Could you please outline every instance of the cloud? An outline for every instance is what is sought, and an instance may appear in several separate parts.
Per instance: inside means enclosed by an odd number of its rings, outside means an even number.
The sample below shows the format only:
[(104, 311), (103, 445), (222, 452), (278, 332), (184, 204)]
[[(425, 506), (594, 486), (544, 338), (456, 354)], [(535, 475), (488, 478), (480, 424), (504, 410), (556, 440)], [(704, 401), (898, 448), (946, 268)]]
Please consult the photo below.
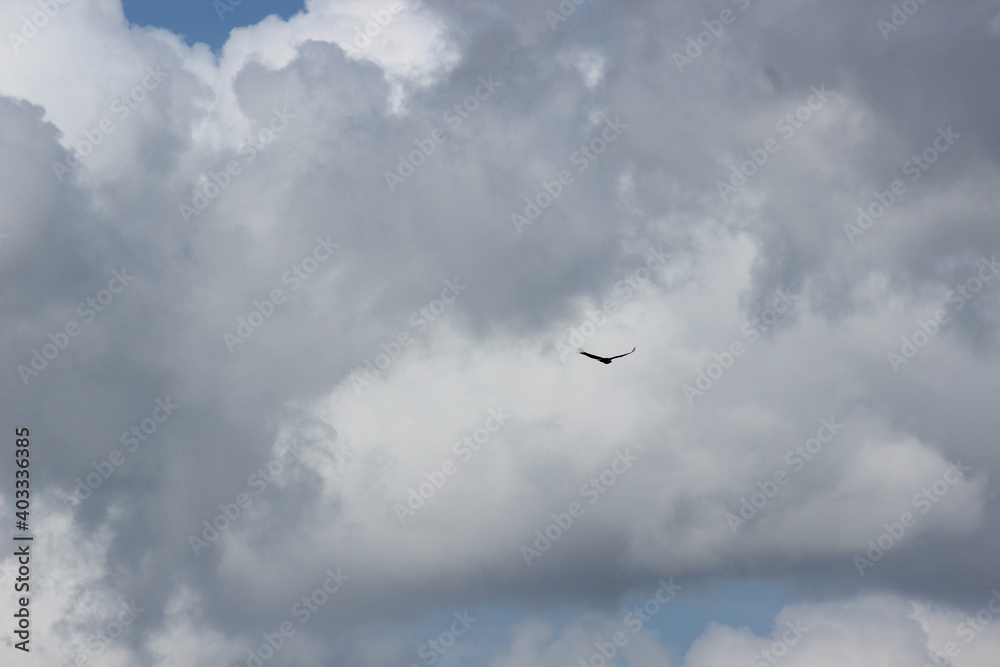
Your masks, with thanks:
[(982, 664), (979, 651), (995, 644), (998, 638), (994, 628), (987, 634), (977, 636), (965, 634), (966, 639), (959, 639), (951, 622), (956, 618), (953, 610), (930, 610), (891, 596), (864, 596), (851, 603), (809, 603), (786, 607), (775, 620), (774, 630), (767, 636), (761, 637), (743, 629), (713, 624), (693, 645), (684, 660), (685, 667), (694, 667), (731, 662), (752, 664), (813, 665), (841, 664), (852, 665), (887, 664), (900, 660), (916, 665), (953, 664), (957, 666)]
[[(6, 330), (3, 421), (30, 427), (33, 504), (40, 547), (32, 660), (71, 662), (82, 640), (114, 623), (121, 604), (143, 607), (100, 660), (148, 664), (409, 664), (465, 611), (479, 618), (441, 659), (520, 665), (585, 660), (623, 624), (616, 606), (673, 576), (695, 591), (721, 579), (780, 582), (793, 591), (766, 634), (723, 620), (676, 635), (662, 616), (618, 649), (630, 664), (720, 664), (784, 650), (782, 664), (875, 664), (897, 654), (916, 664), (955, 640), (958, 667), (983, 665), (996, 633), (984, 622), (968, 644), (956, 624), (987, 606), (997, 577), (993, 398), (997, 391), (996, 211), (997, 139), (988, 69), (990, 4), (956, 10), (928, 4), (884, 40), (877, 24), (890, 9), (851, 2), (836, 11), (812, 2), (782, 8), (733, 1), (731, 21), (697, 3), (579, 4), (552, 27), (545, 5), (441, 2), (309, 2), (306, 12), (234, 30), (218, 58), (163, 29), (129, 29), (117, 2), (68, 3), (36, 26), (37, 2), (7, 2), (0, 13), (9, 44), (0, 67), (3, 234), (0, 252)], [(607, 367), (574, 355), (577, 345), (599, 354), (638, 349)], [(702, 51), (678, 70), (690, 36)]]

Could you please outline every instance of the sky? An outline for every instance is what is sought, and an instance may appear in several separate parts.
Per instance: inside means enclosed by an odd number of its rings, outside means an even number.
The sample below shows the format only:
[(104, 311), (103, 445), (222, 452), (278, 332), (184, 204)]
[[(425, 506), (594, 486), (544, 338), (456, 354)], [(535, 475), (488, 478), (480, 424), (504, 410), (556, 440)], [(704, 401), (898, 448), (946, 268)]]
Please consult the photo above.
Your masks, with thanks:
[[(996, 399), (1000, 389), (1000, 87), (1000, 2), (645, 1), (345, 0), (296, 3), (13, 0), (0, 4), (0, 287), (3, 328), (0, 594), (0, 652), (18, 665), (318, 667), (615, 665), (631, 667), (993, 666), (1000, 651), (1000, 528)], [(636, 351), (607, 365), (577, 354), (616, 355)]]
[(127, 0), (122, 2), (125, 18), (133, 25), (139, 27), (165, 28), (176, 34), (190, 45), (200, 42), (209, 45), (214, 51), (219, 52), (229, 36), (231, 30), (255, 25), (272, 14), (286, 20), (304, 9), (303, 0), (190, 0)]

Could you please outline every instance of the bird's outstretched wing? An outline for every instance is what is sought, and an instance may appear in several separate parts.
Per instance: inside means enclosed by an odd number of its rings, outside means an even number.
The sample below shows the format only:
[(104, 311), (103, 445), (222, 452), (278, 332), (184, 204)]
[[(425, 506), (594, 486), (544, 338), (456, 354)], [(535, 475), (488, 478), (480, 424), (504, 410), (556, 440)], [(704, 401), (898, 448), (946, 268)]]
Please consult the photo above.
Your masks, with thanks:
[(595, 359), (601, 361), (609, 361), (605, 358), (585, 352), (582, 348), (578, 348), (579, 353), (590, 358)]
[(636, 349), (634, 346), (633, 348), (630, 352), (608, 358), (609, 361), (615, 359), (622, 357), (627, 356), (635, 351)]

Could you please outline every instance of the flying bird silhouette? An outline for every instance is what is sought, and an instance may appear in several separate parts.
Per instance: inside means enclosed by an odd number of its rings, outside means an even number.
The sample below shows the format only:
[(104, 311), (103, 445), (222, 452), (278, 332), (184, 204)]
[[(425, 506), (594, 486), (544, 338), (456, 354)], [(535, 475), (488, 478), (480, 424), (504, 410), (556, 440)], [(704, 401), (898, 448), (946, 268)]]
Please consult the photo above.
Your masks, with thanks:
[(630, 352), (615, 356), (611, 357), (603, 357), (595, 355), (585, 352), (582, 348), (578, 348), (579, 353), (590, 358), (597, 360), (605, 364), (609, 364), (615, 359), (626, 356), (634, 352), (636, 348), (634, 347)]

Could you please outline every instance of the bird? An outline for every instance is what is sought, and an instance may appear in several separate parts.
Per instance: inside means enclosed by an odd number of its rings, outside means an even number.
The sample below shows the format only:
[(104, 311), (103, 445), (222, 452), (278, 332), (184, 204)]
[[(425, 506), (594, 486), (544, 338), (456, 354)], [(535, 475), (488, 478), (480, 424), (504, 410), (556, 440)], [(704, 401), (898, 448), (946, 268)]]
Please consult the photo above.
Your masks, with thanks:
[(603, 357), (595, 355), (585, 352), (582, 348), (578, 348), (579, 353), (583, 355), (599, 361), (605, 364), (609, 364), (615, 359), (626, 356), (634, 352), (636, 348), (634, 347), (630, 352), (615, 356), (611, 357)]

